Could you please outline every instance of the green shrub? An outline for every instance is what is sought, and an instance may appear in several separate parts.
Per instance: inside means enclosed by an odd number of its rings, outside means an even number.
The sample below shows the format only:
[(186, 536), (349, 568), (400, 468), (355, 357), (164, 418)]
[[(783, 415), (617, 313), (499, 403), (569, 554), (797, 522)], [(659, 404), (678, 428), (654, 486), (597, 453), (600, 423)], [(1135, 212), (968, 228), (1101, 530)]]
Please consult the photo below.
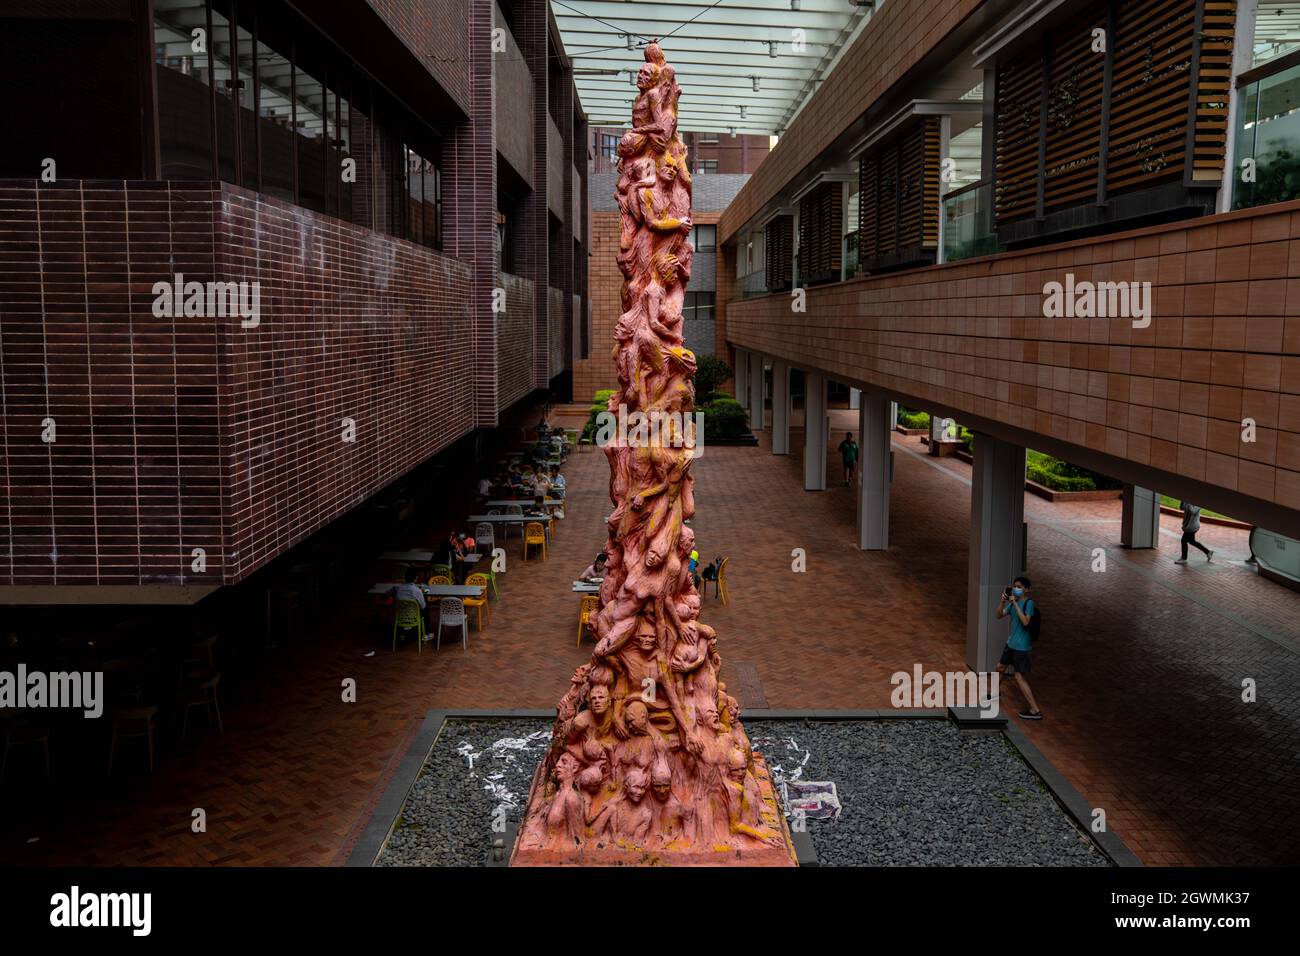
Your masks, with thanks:
[[(598, 427), (598, 415), (607, 411), (606, 405), (601, 401), (592, 405), (589, 410), (589, 416), (587, 421), (584, 426), (580, 440), (590, 442), (594, 441)], [(613, 390), (610, 390), (608, 394), (614, 394)], [(598, 391), (597, 396), (601, 395)]]
[(610, 397), (614, 396), (619, 391), (616, 389), (602, 389), (595, 392), (593, 399), (593, 404), (602, 406), (602, 411), (606, 406)]
[(1114, 490), (1121, 487), (1121, 483), (1112, 478), (1080, 467), (1041, 452), (1030, 449), (1026, 453), (1026, 470), (1028, 478), (1053, 490), (1066, 491)]
[(732, 377), (733, 371), (729, 366), (715, 355), (697, 356), (697, 365), (694, 377), (694, 382), (697, 394), (711, 396), (721, 384)]
[(733, 397), (725, 394), (715, 393), (708, 405), (715, 407), (720, 407), (725, 405), (732, 406), (741, 407), (739, 401)]
[(1055, 491), (1069, 492), (1074, 491), (1091, 491), (1096, 489), (1095, 482), (1089, 477), (1063, 475), (1046, 469), (1041, 464), (1027, 463), (1026, 472), (1028, 479)]
[(930, 428), (931, 420), (929, 413), (922, 411), (915, 412), (907, 410), (900, 406), (898, 422), (901, 426), (908, 429), (926, 429)]
[(705, 440), (737, 438), (750, 433), (747, 413), (738, 403), (716, 402), (703, 408)]

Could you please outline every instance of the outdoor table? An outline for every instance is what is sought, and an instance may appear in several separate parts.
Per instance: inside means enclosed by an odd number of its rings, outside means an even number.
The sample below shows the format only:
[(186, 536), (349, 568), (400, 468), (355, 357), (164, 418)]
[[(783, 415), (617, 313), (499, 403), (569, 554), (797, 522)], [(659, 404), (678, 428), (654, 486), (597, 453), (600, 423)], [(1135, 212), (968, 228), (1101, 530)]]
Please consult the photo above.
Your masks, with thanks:
[(600, 590), (601, 584), (597, 583), (584, 582), (580, 581), (573, 582), (572, 590), (574, 593), (589, 594), (597, 594)]
[(543, 524), (547, 537), (548, 545), (550, 540), (552, 516), (520, 515), (470, 515), (466, 522), (470, 524), (476, 524), (482, 522), (497, 524), (516, 525), (525, 525), (529, 522), (538, 522)]
[(434, 555), (433, 551), (421, 550), (414, 550), (410, 551), (387, 551), (379, 554), (379, 560), (405, 563), (424, 564), (432, 563)]
[[(426, 597), (472, 597), (476, 598), (483, 597), (484, 587), (479, 585), (435, 585), (419, 584), (418, 586)], [(382, 596), (388, 594), (398, 583), (381, 583), (373, 585), (369, 592), (371, 595)]]
[[(512, 505), (529, 505), (533, 503), (534, 498), (507, 498), (509, 499), (490, 500), (486, 502), (488, 507), (504, 507)], [(544, 499), (544, 505), (549, 506), (562, 506), (564, 503), (563, 499), (549, 497)]]

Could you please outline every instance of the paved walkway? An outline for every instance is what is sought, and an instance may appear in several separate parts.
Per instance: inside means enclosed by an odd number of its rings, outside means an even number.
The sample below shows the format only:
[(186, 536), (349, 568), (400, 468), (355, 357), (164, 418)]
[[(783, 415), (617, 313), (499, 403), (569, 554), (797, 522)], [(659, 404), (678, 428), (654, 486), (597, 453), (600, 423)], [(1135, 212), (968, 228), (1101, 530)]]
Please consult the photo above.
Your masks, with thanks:
[[(1295, 743), (1300, 715), (1300, 596), (1268, 583), (1237, 562), (1246, 552), (1243, 532), (1206, 527), (1204, 538), (1222, 557), (1175, 568), (1176, 520), (1168, 519), (1160, 553), (1119, 549), (1118, 502), (1055, 506), (1027, 498), (1031, 576), (1045, 615), (1033, 683), (1049, 719), (1024, 729), (1147, 863), (1255, 864), (1300, 862), (1300, 747)], [(283, 646), (247, 681), (235, 706), (226, 710), (226, 736), (206, 738), (163, 762), (155, 778), (121, 777), (109, 788), (87, 773), (84, 793), (60, 788), (44, 804), (7, 817), (0, 853), (5, 862), (123, 864), (328, 864), (341, 862), (425, 711), (432, 707), (552, 708), (591, 646), (575, 647), (577, 599), (568, 585), (603, 542), (608, 503), (606, 458), (591, 448), (569, 458), (570, 506), (545, 563), (519, 561), (517, 538), (508, 545), (509, 566), (490, 628), (471, 635), (470, 648), (388, 652), (386, 623), (374, 620), (362, 579), (340, 596), (327, 626), (309, 645)], [(835, 483), (823, 494), (802, 491), (801, 436), (795, 433), (791, 457), (771, 456), (766, 434), (759, 448), (709, 448), (697, 463), (697, 534), (703, 558), (730, 554), (731, 605), (708, 598), (704, 618), (719, 631), (725, 679), (753, 696), (748, 677), (756, 673), (768, 705), (779, 708), (888, 707), (891, 673), (919, 664), (934, 670), (963, 669), (969, 469), (957, 461), (926, 459), (915, 440), (898, 439), (889, 552), (865, 553), (854, 547), (853, 491)], [(358, 703), (340, 702), (340, 682), (347, 676), (358, 681)], [(1259, 702), (1240, 703), (1240, 680), (1258, 680)], [(1091, 573), (1091, 549), (1107, 547), (1108, 571)], [(833, 411), (836, 444), (857, 413)], [(208, 832), (191, 833), (191, 810), (207, 810)], [(805, 574), (790, 569), (796, 547), (808, 556)]]

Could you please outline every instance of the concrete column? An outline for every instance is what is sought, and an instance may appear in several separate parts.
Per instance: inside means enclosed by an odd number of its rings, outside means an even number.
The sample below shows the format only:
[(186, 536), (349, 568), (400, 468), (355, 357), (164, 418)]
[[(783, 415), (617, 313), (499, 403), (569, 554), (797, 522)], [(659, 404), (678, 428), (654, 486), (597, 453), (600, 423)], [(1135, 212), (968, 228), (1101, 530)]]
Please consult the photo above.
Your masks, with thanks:
[(861, 401), (862, 391), (856, 388), (850, 387), (849, 394), (849, 404), (848, 406), (850, 410), (856, 410), (861, 408)]
[(1123, 488), (1121, 542), (1124, 547), (1135, 549), (1157, 549), (1159, 545), (1160, 523), (1160, 496), (1149, 489), (1126, 484)]
[(898, 424), (898, 403), (895, 401), (890, 401), (890, 415), (889, 422), (891, 430), (896, 428)]
[(747, 408), (749, 404), (749, 389), (748, 385), (749, 365), (749, 355), (747, 350), (737, 348), (734, 373), (735, 397), (742, 406)]
[(784, 455), (789, 454), (791, 398), (790, 383), (790, 367), (787, 362), (774, 358), (772, 366), (772, 406), (773, 410), (772, 447), (773, 454)]
[(805, 375), (805, 409), (804, 452), (805, 490), (826, 490), (826, 462), (827, 446), (829, 441), (827, 415), (827, 383), (825, 377), (808, 371)]
[(859, 546), (862, 550), (888, 550), (891, 467), (891, 452), (889, 418), (890, 404), (883, 396), (876, 393), (868, 393), (863, 396), (860, 409), (860, 462), (857, 517)]
[(762, 353), (752, 352), (750, 356), (750, 369), (749, 373), (750, 401), (749, 405), (750, 417), (750, 428), (754, 431), (761, 431), (764, 426), (764, 370), (765, 358)]
[(996, 618), (1001, 593), (1023, 569), (1023, 515), (1025, 468), (1025, 448), (979, 433), (975, 438), (972, 484), (970, 550), (968, 565), (968, 612), (966, 662), (975, 671), (990, 671), (995, 667), (1009, 632), (1007, 621)]

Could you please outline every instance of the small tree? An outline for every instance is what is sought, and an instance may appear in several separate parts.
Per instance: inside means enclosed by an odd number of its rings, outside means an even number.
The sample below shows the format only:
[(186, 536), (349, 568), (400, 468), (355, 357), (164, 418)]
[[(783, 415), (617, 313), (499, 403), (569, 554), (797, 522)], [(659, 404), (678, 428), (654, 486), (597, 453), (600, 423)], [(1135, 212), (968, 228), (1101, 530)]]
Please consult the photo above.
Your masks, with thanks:
[(707, 401), (709, 396), (716, 391), (721, 384), (732, 377), (733, 371), (729, 366), (715, 355), (705, 355), (698, 358), (694, 379), (696, 394), (701, 401)]

